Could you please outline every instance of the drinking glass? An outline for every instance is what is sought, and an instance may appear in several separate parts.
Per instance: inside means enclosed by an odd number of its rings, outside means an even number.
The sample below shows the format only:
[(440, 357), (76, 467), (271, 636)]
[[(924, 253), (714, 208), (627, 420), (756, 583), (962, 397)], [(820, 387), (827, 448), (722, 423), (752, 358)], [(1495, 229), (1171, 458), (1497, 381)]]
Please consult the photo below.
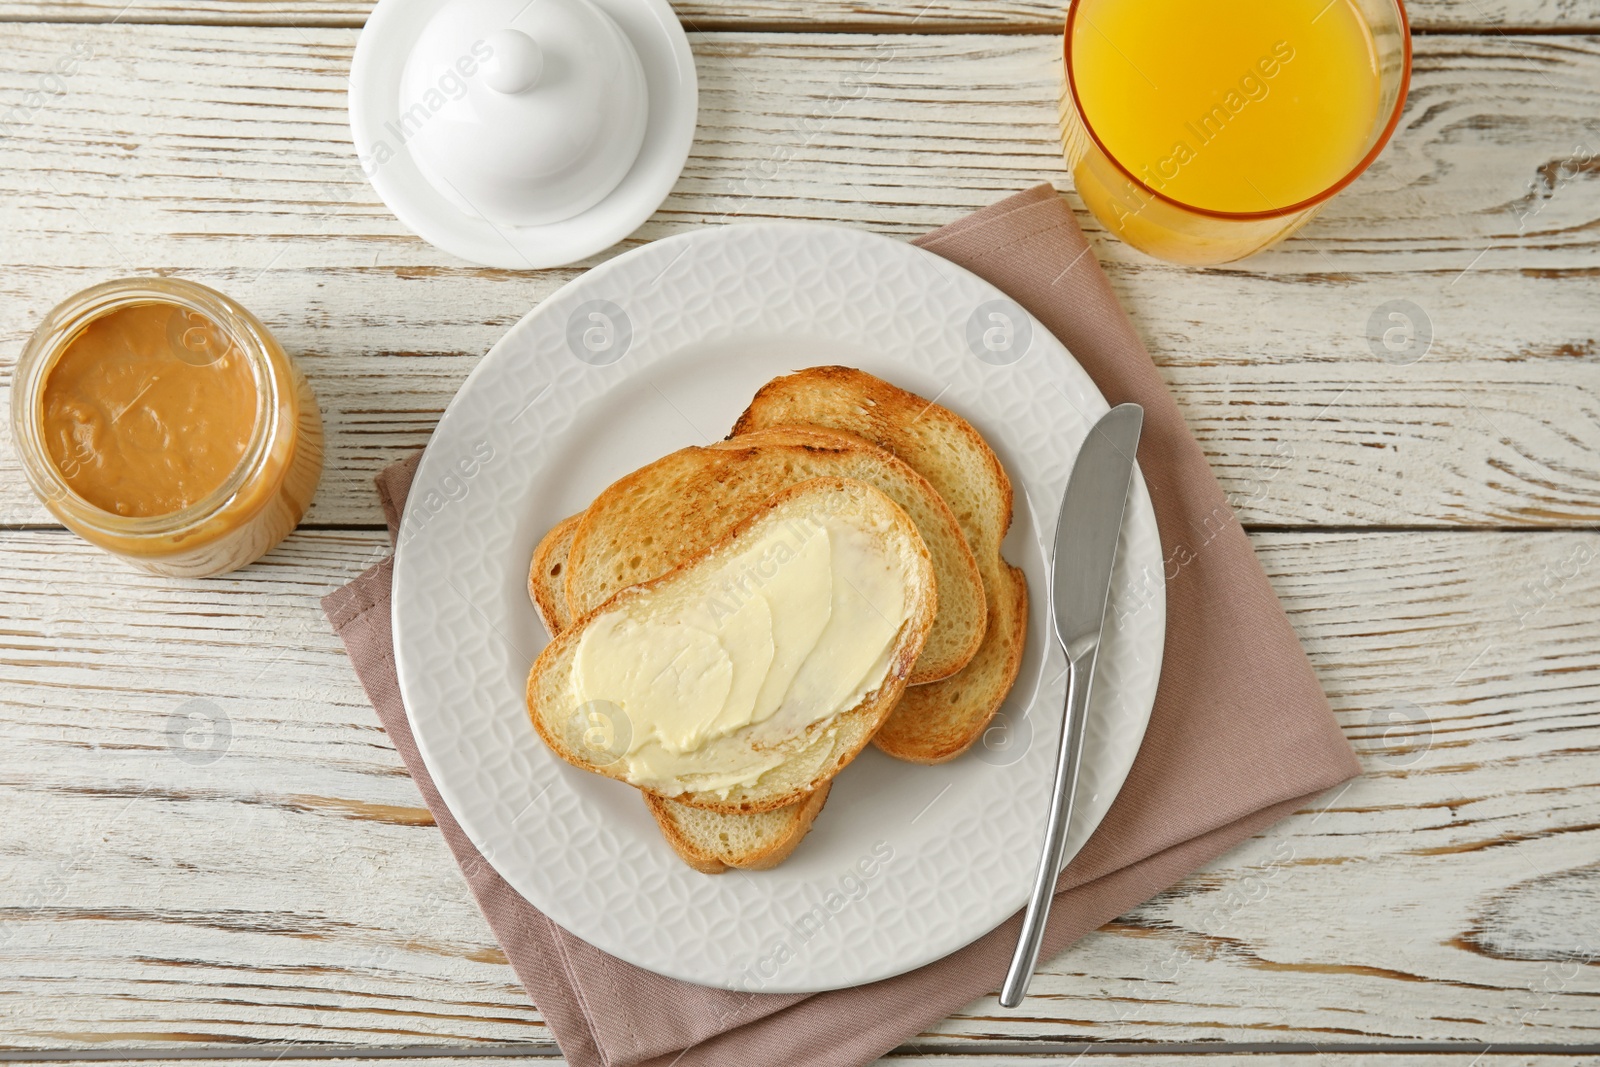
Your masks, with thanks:
[[(1367, 24), (1377, 53), (1378, 103), (1363, 155), (1342, 177), (1313, 195), (1289, 205), (1261, 211), (1220, 211), (1188, 204), (1158, 191), (1135, 175), (1133, 167), (1115, 157), (1100, 138), (1082, 104), (1075, 78), (1073, 51), (1074, 27), (1085, 0), (1070, 0), (1064, 37), (1065, 76), (1060, 101), (1060, 118), (1065, 155), (1079, 194), (1089, 209), (1108, 230), (1131, 245), (1158, 258), (1182, 265), (1213, 265), (1242, 259), (1282, 241), (1315, 216), (1333, 196), (1353, 182), (1379, 154), (1398, 125), (1409, 85), (1412, 56), (1408, 19), (1401, 0), (1349, 0)], [(1167, 32), (1183, 33), (1183, 26), (1171, 26)], [(1117, 0), (1136, 5), (1142, 0)]]

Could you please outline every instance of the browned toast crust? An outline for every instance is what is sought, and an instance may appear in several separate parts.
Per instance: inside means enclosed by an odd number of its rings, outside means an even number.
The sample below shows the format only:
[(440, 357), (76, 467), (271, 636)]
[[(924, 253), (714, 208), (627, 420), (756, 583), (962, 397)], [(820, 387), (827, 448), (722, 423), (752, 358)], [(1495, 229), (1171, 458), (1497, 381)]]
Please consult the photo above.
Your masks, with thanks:
[[(769, 839), (743, 851), (735, 850), (708, 827), (687, 828), (685, 821), (706, 821), (707, 815), (652, 794), (644, 794), (645, 802), (667, 842), (688, 865), (703, 873), (718, 874), (730, 869), (765, 870), (775, 867), (788, 857), (808, 833), (827, 798), (832, 783), (824, 783), (820, 788), (794, 804), (759, 815), (710, 815), (712, 820), (773, 820), (781, 817), (782, 822)], [(739, 827), (733, 826), (734, 836), (739, 836)]]
[(999, 548), (1012, 519), (1013, 489), (1000, 461), (976, 429), (952, 411), (864, 372), (843, 366), (809, 368), (771, 381), (761, 389), (735, 424), (731, 440), (780, 425), (817, 426), (858, 436), (898, 456), (927, 479), (952, 507), (978, 562), (987, 608), (987, 630), (976, 654), (961, 671), (945, 679), (909, 688), (874, 740), (890, 756), (918, 763), (939, 763), (956, 757), (980, 738), (1013, 685), (1020, 666), (1027, 626), (1027, 592), (1024, 574), (1001, 557)]

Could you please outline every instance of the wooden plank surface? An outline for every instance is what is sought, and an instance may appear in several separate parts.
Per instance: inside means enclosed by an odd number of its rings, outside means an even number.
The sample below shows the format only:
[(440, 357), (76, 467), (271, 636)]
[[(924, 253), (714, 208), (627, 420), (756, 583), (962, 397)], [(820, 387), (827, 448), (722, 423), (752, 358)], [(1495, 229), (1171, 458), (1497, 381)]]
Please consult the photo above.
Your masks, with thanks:
[[(1374, 170), (1283, 249), (1230, 268), (1193, 272), (1153, 263), (1078, 216), (1245, 522), (1258, 526), (1412, 526), (1411, 531), (1265, 531), (1255, 540), (1368, 774), (1050, 961), (1023, 1013), (980, 1000), (891, 1058), (892, 1063), (1019, 1065), (1090, 1042), (1119, 1062), (1177, 1063), (1224, 1042), (1208, 1067), (1259, 1062), (1252, 1048), (1307, 1067), (1334, 1052), (1406, 1067), (1574, 1064), (1539, 1049), (1595, 1047), (1600, 986), (1600, 626), (1600, 369), (1595, 306), (1600, 45), (1597, 0), (1431, 0), (1410, 5), (1419, 36), (1413, 96), (1399, 135)], [(0, 1056), (183, 1048), (270, 1058), (470, 1046), (556, 1063), (549, 1037), (487, 932), (315, 602), (386, 551), (378, 531), (306, 529), (256, 567), (224, 580), (188, 584), (134, 575), (58, 530), (15, 528), (48, 520), (0, 451), (0, 950)], [(478, 357), (515, 319), (585, 267), (535, 274), (478, 270), (412, 238), (371, 194), (348, 147), (343, 91), (362, 0), (0, 0), (8, 58), (0, 79), (0, 369), (51, 303), (88, 283), (130, 273), (175, 273), (223, 287), (262, 315), (312, 374), (331, 430), (329, 475), (310, 518), (315, 524), (375, 524), (370, 474), (420, 444)], [(1069, 189), (1054, 130), (1060, 0), (943, 0), (882, 3), (680, 2), (703, 84), (701, 126), (685, 177), (629, 245), (737, 219), (812, 219), (909, 238), (1039, 180)], [(1434, 340), (1417, 363), (1388, 362), (1368, 336), (1374, 309), (1397, 298), (1419, 306)]]
[[(1261, 1052), (1216, 1052), (1197, 1045), (1156, 1053), (1116, 1046), (1065, 1045), (1058, 1052), (1017, 1050), (998, 1043), (973, 1044), (972, 1049), (927, 1051), (912, 1045), (878, 1061), (886, 1067), (1038, 1067), (1041, 1061), (1078, 1063), (1085, 1067), (1106, 1063), (1124, 1067), (1171, 1067), (1175, 1064), (1193, 1063), (1197, 1067), (1260, 1067), (1266, 1058)], [(554, 1067), (564, 1062), (552, 1045), (494, 1045), (474, 1049), (470, 1054), (429, 1053), (407, 1048), (401, 1055), (383, 1049), (370, 1056), (305, 1055), (304, 1050), (289, 1049), (281, 1059), (278, 1047), (262, 1046), (224, 1058), (201, 1050), (196, 1054), (163, 1058), (158, 1054), (132, 1061), (147, 1067), (194, 1067), (253, 1060), (270, 1061), (277, 1067), (328, 1067), (357, 1061), (365, 1067), (520, 1067), (529, 1063), (542, 1067)], [(1407, 1052), (1385, 1049), (1381, 1054), (1383, 1067), (1583, 1067), (1594, 1060), (1567, 1054), (1464, 1045), (1460, 1049)], [(1271, 1062), (1287, 1067), (1326, 1067), (1330, 1053), (1308, 1048), (1272, 1052)], [(63, 1062), (47, 1059), (33, 1060), (27, 1062)]]
[[(1369, 174), (1284, 248), (1229, 268), (1199, 271), (1163, 266), (1106, 237), (1086, 214), (1080, 215), (1118, 291), (1249, 524), (1573, 525), (1600, 522), (1600, 369), (1594, 299), (1600, 202), (1593, 194), (1600, 125), (1600, 37), (1420, 37), (1413, 98), (1397, 140)], [(0, 97), (18, 98), (61, 56), (85, 55), (59, 95), (45, 94), (0, 143), (1, 367), (52, 303), (89, 282), (140, 271), (179, 274), (219, 286), (257, 311), (300, 358), (319, 392), (330, 432), (329, 473), (309, 521), (374, 523), (371, 475), (421, 443), (476, 359), (513, 321), (577, 272), (516, 273), (470, 268), (408, 235), (365, 185), (346, 138), (343, 85), (355, 32), (335, 28), (20, 25), (6, 29), (16, 63), (0, 74)], [(1053, 125), (1057, 43), (1050, 36), (875, 36), (724, 33), (697, 36), (703, 123), (688, 168), (666, 205), (629, 243), (735, 219), (815, 219), (909, 238), (1039, 180), (1069, 188)], [(1418, 306), (1434, 337), (1426, 356), (1408, 366), (1388, 361), (1369, 324), (1380, 306), (1397, 298)], [(0, 457), (0, 524), (46, 522), (8, 455)]]
[[(317, 607), (317, 598), (386, 551), (377, 531), (301, 531), (261, 565), (221, 580), (184, 583), (135, 574), (57, 530), (0, 533), (0, 728), (5, 819), (0, 819), (0, 1000), (8, 1011), (0, 1045), (43, 1048), (300, 1043), (323, 1048), (548, 1040), (474, 906)], [(956, 1051), (973, 1042), (1312, 1042), (1324, 1049), (1417, 1040), (1526, 1045), (1593, 1042), (1600, 985), (1600, 782), (1594, 773), (1600, 741), (1600, 533), (1378, 532), (1256, 534), (1257, 547), (1368, 773), (1047, 963), (1025, 1008), (1009, 1013), (985, 998), (918, 1040), (919, 1047)]]
[[(1090, 1066), (1115, 1063), (1119, 1067), (1173, 1067), (1174, 1063), (1208, 1067), (1259, 1067), (1268, 1057), (1248, 1051), (1221, 1053), (1198, 1046), (1156, 1053), (1118, 1045), (1108, 1049), (1068, 1045), (1052, 1058)], [(1387, 1049), (1381, 1053), (1383, 1067), (1580, 1067), (1595, 1061), (1564, 1054), (1545, 1054), (1464, 1044), (1458, 1049), (1409, 1053)], [(541, 1067), (559, 1059), (554, 1047), (543, 1045), (494, 1045), (456, 1056), (447, 1053), (419, 1054), (419, 1049), (405, 1049), (405, 1055), (377, 1053), (357, 1059), (363, 1067), (529, 1067)], [(1001, 1043), (974, 1043), (973, 1049), (927, 1051), (912, 1045), (878, 1061), (893, 1067), (1036, 1067), (1048, 1053), (1012, 1048)], [(268, 1060), (277, 1067), (323, 1067), (331, 1062), (353, 1062), (333, 1056), (309, 1056), (293, 1048), (281, 1060), (276, 1046), (259, 1046), (225, 1058), (202, 1052), (188, 1056), (153, 1056), (135, 1061), (143, 1067), (205, 1067), (209, 1065)], [(1274, 1054), (1269, 1061), (1280, 1067), (1327, 1067), (1328, 1053), (1308, 1048)]]
[[(1063, 0), (861, 0), (675, 0), (673, 8), (689, 31), (786, 28), (845, 29), (857, 32), (964, 32), (1029, 33), (1060, 31), (1066, 5)], [(326, 26), (361, 26), (374, 4), (365, 0), (14, 0), (0, 1), (0, 21), (138, 22)], [(1593, 0), (1414, 0), (1406, 5), (1413, 27), (1419, 31), (1536, 32), (1541, 31), (1592, 32), (1600, 28), (1600, 5)]]

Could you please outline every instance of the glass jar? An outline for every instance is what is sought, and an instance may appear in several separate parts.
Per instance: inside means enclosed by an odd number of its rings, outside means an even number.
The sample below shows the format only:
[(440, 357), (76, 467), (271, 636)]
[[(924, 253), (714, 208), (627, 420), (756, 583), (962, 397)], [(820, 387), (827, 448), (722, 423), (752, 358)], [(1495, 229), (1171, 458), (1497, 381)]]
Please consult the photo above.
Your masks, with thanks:
[[(238, 303), (205, 285), (179, 279), (133, 278), (107, 282), (79, 292), (54, 308), (32, 335), (17, 364), (12, 382), (11, 425), (14, 444), (28, 481), (43, 503), (64, 525), (88, 541), (144, 569), (165, 575), (195, 577), (224, 574), (258, 559), (292, 531), (308, 509), (322, 472), (323, 438), (319, 408), (307, 381), (262, 323)], [(125, 515), (95, 505), (73, 488), (51, 451), (46, 438), (45, 396), (50, 377), (62, 357), (91, 324), (118, 311), (149, 304), (173, 305), (176, 314), (201, 317), (209, 338), (215, 333), (241, 355), (254, 387), (254, 421), (237, 462), (215, 488), (177, 510), (153, 515)], [(163, 437), (166, 447), (183, 448), (186, 442)]]

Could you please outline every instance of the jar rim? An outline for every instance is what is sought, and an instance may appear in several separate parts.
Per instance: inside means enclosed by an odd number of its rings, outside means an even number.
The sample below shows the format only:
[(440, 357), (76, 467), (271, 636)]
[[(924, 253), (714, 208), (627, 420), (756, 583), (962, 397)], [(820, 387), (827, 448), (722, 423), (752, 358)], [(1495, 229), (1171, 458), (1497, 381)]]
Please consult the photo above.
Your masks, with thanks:
[[(11, 419), (13, 439), (30, 485), (48, 508), (68, 511), (75, 522), (112, 536), (135, 539), (168, 537), (199, 527), (226, 509), (255, 478), (271, 455), (282, 421), (275, 416), (281, 404), (294, 398), (282, 390), (272, 360), (277, 344), (253, 314), (223, 293), (199, 283), (180, 278), (130, 277), (100, 283), (73, 294), (52, 308), (32, 334), (17, 362), (12, 382)], [(89, 324), (119, 310), (151, 303), (172, 304), (199, 313), (221, 328), (249, 363), (256, 390), (256, 417), (246, 446), (235, 466), (217, 486), (200, 499), (178, 510), (150, 516), (124, 516), (94, 505), (73, 489), (47, 449), (42, 432), (41, 406), (47, 380), (56, 363)]]

